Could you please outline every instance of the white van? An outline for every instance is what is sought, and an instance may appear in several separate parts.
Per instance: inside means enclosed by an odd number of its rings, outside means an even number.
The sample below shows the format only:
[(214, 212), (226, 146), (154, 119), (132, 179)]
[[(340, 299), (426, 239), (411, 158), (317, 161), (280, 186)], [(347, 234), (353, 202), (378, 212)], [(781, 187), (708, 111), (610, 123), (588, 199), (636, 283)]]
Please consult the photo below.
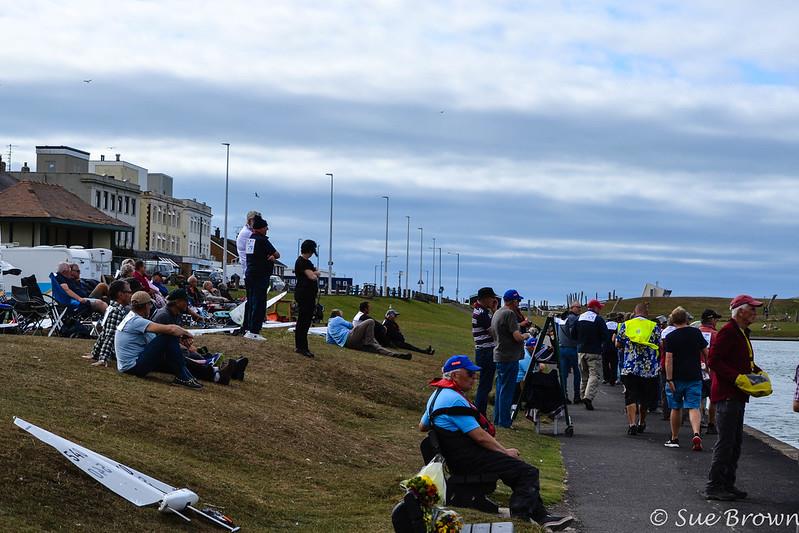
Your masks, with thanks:
[(5, 288), (9, 291), (11, 286), (21, 286), (20, 278), (35, 275), (42, 292), (48, 292), (51, 288), (49, 274), (56, 271), (57, 265), (61, 262), (77, 263), (81, 267), (81, 278), (87, 279), (100, 280), (103, 274), (110, 274), (112, 253), (110, 249), (85, 249), (81, 247), (55, 246), (20, 247), (14, 246), (2, 247), (2, 259), (22, 270), (19, 276), (6, 275), (3, 280)]

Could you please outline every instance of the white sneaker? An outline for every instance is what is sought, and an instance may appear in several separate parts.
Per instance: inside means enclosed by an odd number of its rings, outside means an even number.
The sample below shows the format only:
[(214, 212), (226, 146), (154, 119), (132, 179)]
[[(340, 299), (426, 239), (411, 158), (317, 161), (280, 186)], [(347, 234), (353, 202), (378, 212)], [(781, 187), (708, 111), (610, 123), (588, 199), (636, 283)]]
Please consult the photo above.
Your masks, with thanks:
[(243, 337), (247, 339), (259, 341), (266, 341), (266, 338), (259, 334), (254, 334), (250, 332), (246, 332), (244, 336)]

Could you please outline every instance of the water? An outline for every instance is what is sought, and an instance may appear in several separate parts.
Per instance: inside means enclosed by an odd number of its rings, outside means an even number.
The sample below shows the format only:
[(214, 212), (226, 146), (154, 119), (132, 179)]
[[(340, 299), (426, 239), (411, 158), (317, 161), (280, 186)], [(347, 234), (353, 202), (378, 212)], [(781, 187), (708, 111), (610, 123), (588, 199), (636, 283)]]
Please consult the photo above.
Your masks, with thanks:
[(791, 341), (753, 341), (756, 363), (770, 375), (773, 387), (773, 394), (767, 397), (751, 398), (746, 410), (745, 423), (783, 442), (799, 448), (799, 413), (793, 412), (792, 407), (796, 384), (793, 380), (799, 360), (799, 342)]

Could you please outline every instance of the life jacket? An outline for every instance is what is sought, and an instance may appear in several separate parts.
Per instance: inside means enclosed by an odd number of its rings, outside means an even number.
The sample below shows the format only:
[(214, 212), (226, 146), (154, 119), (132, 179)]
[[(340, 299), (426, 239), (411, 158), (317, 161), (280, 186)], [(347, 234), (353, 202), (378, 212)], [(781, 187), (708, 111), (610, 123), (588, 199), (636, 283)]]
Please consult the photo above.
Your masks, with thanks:
[[(430, 386), (437, 388), (430, 405), (428, 416), (430, 421), (430, 425), (434, 427), (434, 418), (445, 414), (453, 416), (473, 416), (482, 429), (493, 437), (497, 434), (495, 427), (460, 390), (457, 386), (454, 381), (441, 378), (430, 382)], [(452, 406), (433, 410), (436, 400), (443, 389), (450, 389), (454, 390), (463, 396), (469, 404), (469, 407), (461, 406)]]
[(639, 317), (628, 320), (624, 323), (625, 327), (625, 334), (633, 343), (645, 345), (657, 351), (659, 350), (659, 345), (650, 342), (651, 335), (657, 325), (655, 322)]

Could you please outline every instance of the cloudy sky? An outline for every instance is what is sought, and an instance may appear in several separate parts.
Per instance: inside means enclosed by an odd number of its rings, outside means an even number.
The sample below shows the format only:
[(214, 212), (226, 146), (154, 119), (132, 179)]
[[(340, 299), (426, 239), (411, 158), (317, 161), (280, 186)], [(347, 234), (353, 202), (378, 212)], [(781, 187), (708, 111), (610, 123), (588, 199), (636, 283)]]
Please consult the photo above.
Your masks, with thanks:
[(216, 225), (223, 225), (225, 153), (221, 141), (231, 142), (230, 236), (235, 234), (247, 210), (259, 207), (269, 220), (272, 239), (291, 261), (300, 237), (321, 241), (323, 262), (327, 260), (330, 171), (335, 175), (334, 269), (358, 282), (371, 281), (383, 256), (386, 194), (390, 197), (390, 281), (394, 284), (405, 265), (407, 219), (410, 215), (411, 283), (419, 281), (420, 226), (424, 228), (423, 271), (432, 270), (432, 237), (442, 249), (444, 294), (455, 295), (456, 252), (460, 253), (460, 294), (466, 296), (487, 283), (499, 291), (514, 286), (526, 297), (561, 302), (569, 290), (639, 296), (645, 282), (657, 282), (681, 295), (798, 294), (799, 114), (799, 12), (792, 1), (592, 2), (327, 2), (285, 1), (253, 2), (141, 1), (135, 2), (0, 0), (0, 145), (14, 144), (14, 169), (23, 161), (34, 161), (36, 144), (63, 144), (90, 151), (94, 158), (119, 152), (125, 160), (175, 177), (175, 194), (207, 201), (214, 208)]

